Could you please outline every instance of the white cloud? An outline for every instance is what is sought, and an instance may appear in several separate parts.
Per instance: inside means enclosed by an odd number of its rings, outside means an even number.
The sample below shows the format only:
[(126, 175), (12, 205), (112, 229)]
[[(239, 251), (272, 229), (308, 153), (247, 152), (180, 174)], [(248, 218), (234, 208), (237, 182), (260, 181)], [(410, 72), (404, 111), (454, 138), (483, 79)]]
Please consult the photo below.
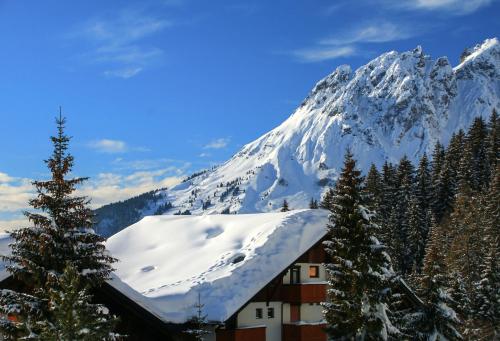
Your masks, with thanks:
[(224, 148), (229, 144), (230, 140), (230, 138), (219, 138), (212, 141), (203, 147), (205, 149), (220, 149)]
[(356, 52), (355, 48), (351, 46), (344, 46), (340, 47), (318, 47), (307, 49), (297, 50), (292, 53), (300, 60), (306, 62), (316, 62), (334, 59), (341, 57), (353, 56)]
[[(76, 191), (75, 194), (89, 197), (91, 200), (91, 207), (96, 208), (109, 203), (127, 199), (152, 190), (166, 187), (170, 187), (180, 182), (185, 176), (187, 164), (180, 167), (173, 166), (149, 171), (139, 171), (126, 174), (122, 174), (110, 172), (98, 174), (96, 178), (92, 178)], [(8, 183), (0, 183), (0, 232), (11, 229), (27, 226), (28, 222), (21, 214), (22, 211), (31, 210), (28, 201), (36, 195), (30, 179), (22, 179), (11, 177), (4, 173), (0, 173), (3, 179), (10, 179)]]
[(8, 174), (0, 172), (0, 184), (3, 183), (7, 183), (11, 182), (15, 180), (15, 178), (9, 176)]
[(405, 26), (386, 21), (381, 21), (377, 22), (371, 22), (356, 26), (349, 30), (337, 33), (333, 36), (320, 40), (315, 46), (308, 48), (293, 51), (292, 54), (301, 61), (306, 62), (317, 62), (355, 55), (362, 53), (362, 45), (369, 43), (382, 43), (406, 39), (420, 33), (420, 29), (416, 27), (409, 28)]
[(210, 153), (203, 153), (199, 154), (199, 157), (203, 158), (208, 157), (212, 156), (211, 155)]
[(392, 5), (397, 8), (414, 9), (434, 11), (444, 11), (450, 13), (450, 14), (461, 15), (469, 14), (474, 12), (481, 8), (486, 6), (493, 2), (493, 0), (414, 0), (398, 1), (390, 0)]
[(122, 153), (127, 151), (128, 149), (127, 145), (124, 141), (107, 139), (103, 139), (99, 140), (93, 141), (88, 144), (89, 147), (94, 149), (100, 152), (109, 153)]
[(159, 48), (145, 45), (144, 40), (172, 25), (171, 21), (142, 11), (122, 10), (122, 11), (90, 20), (81, 26), (77, 31), (70, 36), (74, 38), (83, 38), (91, 44), (92, 50), (84, 54), (85, 61), (105, 65), (108, 69), (104, 72), (104, 76), (127, 79), (137, 75), (163, 55), (163, 51)]
[(140, 72), (142, 71), (142, 67), (132, 67), (128, 68), (113, 70), (108, 70), (104, 72), (104, 75), (108, 77), (116, 77), (126, 79), (130, 78), (136, 75)]
[(357, 43), (380, 43), (401, 40), (411, 37), (414, 33), (402, 26), (389, 22), (383, 22), (379, 23), (371, 23), (355, 28), (350, 32), (345, 32), (337, 36), (326, 39), (320, 41), (320, 44), (327, 45), (335, 45), (335, 46), (352, 44)]

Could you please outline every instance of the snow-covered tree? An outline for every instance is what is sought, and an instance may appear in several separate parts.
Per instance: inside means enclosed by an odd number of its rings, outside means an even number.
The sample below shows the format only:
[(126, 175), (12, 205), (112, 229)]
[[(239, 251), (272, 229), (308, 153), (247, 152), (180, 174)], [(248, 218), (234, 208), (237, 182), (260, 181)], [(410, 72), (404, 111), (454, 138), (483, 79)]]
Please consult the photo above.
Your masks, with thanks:
[[(65, 119), (60, 116), (57, 120), (58, 134), (51, 138), (54, 148), (51, 156), (46, 162), (52, 177), (45, 181), (33, 181), (38, 196), (28, 202), (37, 211), (25, 213), (32, 225), (12, 232), (11, 255), (3, 258), (7, 263), (7, 271), (21, 284), (22, 292), (4, 291), (0, 294), (1, 311), (8, 311), (14, 320), (20, 321), (17, 337), (36, 339), (44, 329), (57, 323), (49, 307), (50, 297), (49, 290), (59, 290), (60, 279), (68, 262), (72, 264), (85, 285), (99, 286), (108, 278), (112, 269), (110, 265), (114, 260), (107, 252), (103, 243), (104, 239), (93, 232), (93, 214), (89, 206), (89, 199), (74, 195), (76, 186), (84, 182), (87, 178), (66, 178), (72, 170), (74, 159), (67, 151), (70, 138), (64, 134)], [(13, 325), (4, 317), (0, 323), (0, 333), (6, 332)], [(16, 312), (13, 306), (19, 307)]]
[(430, 236), (424, 264), (423, 273), (420, 286), (421, 291), (421, 295), (426, 305), (419, 318), (414, 321), (414, 328), (417, 339), (433, 341), (438, 340), (444, 341), (449, 340), (460, 340), (462, 337), (456, 328), (460, 322), (452, 306), (453, 301), (448, 291), (449, 280), (447, 273), (446, 265), (444, 261), (444, 252), (443, 245), (445, 245), (446, 231), (433, 224), (430, 232)]
[(89, 293), (87, 287), (83, 286), (80, 280), (80, 276), (75, 267), (68, 263), (62, 275), (57, 280), (57, 288), (49, 288), (48, 297), (48, 303), (49, 311), (53, 317), (52, 323), (46, 325), (41, 335), (41, 339), (46, 340), (73, 341), (110, 340), (118, 340), (120, 336), (112, 332), (113, 328), (117, 321), (115, 317), (109, 315), (107, 308), (101, 305), (91, 303), (92, 297)]
[(325, 318), (328, 324), (327, 332), (331, 340), (346, 340), (355, 339), (362, 340), (387, 339), (389, 334), (396, 332), (387, 316), (386, 298), (390, 291), (390, 281), (393, 275), (390, 258), (385, 251), (383, 246), (375, 236), (378, 231), (378, 226), (371, 222), (372, 213), (366, 208), (362, 193), (362, 184), (363, 180), (351, 153), (347, 151), (341, 173), (335, 187), (329, 220), (327, 240), (324, 242), (325, 250), (331, 258), (331, 263), (325, 265), (328, 277), (329, 285), (327, 301), (323, 303)]

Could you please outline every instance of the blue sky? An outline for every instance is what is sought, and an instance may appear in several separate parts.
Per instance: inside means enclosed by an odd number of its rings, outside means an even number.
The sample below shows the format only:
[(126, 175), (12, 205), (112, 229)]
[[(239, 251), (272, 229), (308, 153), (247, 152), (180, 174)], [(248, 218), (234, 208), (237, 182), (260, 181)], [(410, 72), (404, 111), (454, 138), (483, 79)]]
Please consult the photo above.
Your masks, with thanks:
[(81, 192), (92, 196), (95, 205), (126, 198), (150, 189), (169, 185), (193, 171), (224, 161), (244, 145), (277, 125), (289, 116), (316, 82), (342, 64), (349, 64), (355, 68), (388, 50), (406, 51), (422, 44), (425, 53), (436, 57), (447, 55), (455, 66), (463, 49), (499, 34), (500, 1), (490, 0), (400, 0), (318, 1), (312, 0), (210, 1), (192, 0), (98, 1), (32, 1), (0, 0), (0, 116), (2, 120), (0, 166), (0, 227), (19, 223), (20, 213), (32, 193), (29, 180), (48, 176), (42, 160), (50, 154), (49, 136), (54, 130), (54, 118), (60, 105), (68, 119), (68, 133), (73, 136), (71, 150), (76, 158), (75, 174), (93, 178)]

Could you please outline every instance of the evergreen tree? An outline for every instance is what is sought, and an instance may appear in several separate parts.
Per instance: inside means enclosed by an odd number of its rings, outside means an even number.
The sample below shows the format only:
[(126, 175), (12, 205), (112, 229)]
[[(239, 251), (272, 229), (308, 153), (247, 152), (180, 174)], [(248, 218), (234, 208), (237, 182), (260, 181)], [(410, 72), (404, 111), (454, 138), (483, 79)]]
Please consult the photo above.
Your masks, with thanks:
[(284, 199), (281, 210), (281, 212), (286, 212), (290, 210), (288, 204), (287, 200), (285, 199)]
[(444, 149), (441, 143), (437, 142), (434, 148), (432, 155), (432, 172), (431, 179), (432, 187), (431, 208), (432, 214), (439, 222), (443, 214), (444, 210), (443, 204), (440, 197), (442, 185), (441, 184), (441, 174), (443, 166), (445, 153), (444, 154)]
[(487, 152), (487, 156), (489, 163), (490, 171), (492, 174), (495, 170), (497, 165), (500, 158), (500, 119), (495, 109), (493, 110), (488, 123), (488, 133)]
[(334, 190), (333, 203), (329, 219), (327, 239), (324, 243), (326, 252), (332, 258), (332, 263), (325, 265), (329, 280), (330, 287), (327, 300), (324, 304), (325, 318), (328, 324), (327, 332), (331, 340), (386, 340), (390, 332), (396, 332), (394, 328), (387, 317), (386, 304), (386, 297), (389, 292), (390, 280), (393, 275), (389, 257), (376, 237), (378, 227), (371, 222), (372, 215), (367, 209), (361, 193), (363, 179), (349, 150), (345, 157), (343, 168)]
[(480, 117), (474, 119), (473, 123), (467, 134), (466, 143), (470, 145), (472, 157), (470, 161), (469, 166), (472, 171), (472, 184), (471, 189), (475, 191), (480, 191), (485, 189), (489, 183), (490, 171), (490, 167), (488, 159), (487, 144), (488, 131), (486, 124), (482, 118)]
[(463, 339), (456, 328), (460, 322), (455, 312), (451, 307), (452, 299), (448, 292), (449, 279), (447, 276), (447, 271), (443, 253), (443, 244), (445, 244), (446, 234), (441, 228), (433, 224), (430, 232), (430, 236), (424, 264), (423, 275), (421, 281), (421, 293), (426, 306), (419, 319), (415, 321), (415, 329), (418, 339), (429, 340), (458, 340)]
[(54, 316), (53, 323), (47, 326), (42, 333), (42, 339), (47, 340), (73, 341), (110, 340), (118, 340), (118, 335), (111, 332), (117, 322), (116, 318), (109, 316), (105, 307), (101, 305), (91, 303), (92, 297), (88, 292), (88, 288), (83, 286), (80, 281), (80, 276), (75, 267), (68, 263), (62, 275), (58, 278), (57, 289), (49, 288), (49, 311)]
[(367, 202), (370, 209), (378, 213), (381, 202), (382, 188), (382, 179), (380, 174), (373, 163), (370, 168), (366, 178), (364, 191), (365, 193)]
[[(7, 263), (7, 271), (17, 280), (24, 284), (23, 292), (2, 291), (1, 295), (2, 311), (9, 311), (19, 323), (17, 338), (37, 339), (43, 329), (50, 328), (57, 323), (56, 318), (50, 309), (50, 289), (59, 290), (60, 279), (68, 262), (72, 264), (85, 285), (98, 286), (108, 279), (111, 269), (110, 263), (116, 261), (106, 252), (103, 238), (95, 234), (92, 229), (94, 215), (88, 205), (89, 199), (73, 195), (76, 187), (87, 179), (85, 178), (66, 179), (66, 176), (72, 171), (74, 159), (67, 151), (70, 138), (64, 134), (65, 119), (60, 116), (57, 120), (58, 134), (51, 138), (54, 148), (51, 157), (45, 161), (51, 173), (51, 179), (46, 181), (35, 181), (34, 184), (37, 194), (36, 198), (30, 200), (30, 205), (38, 212), (25, 214), (33, 225), (10, 233), (14, 241), (11, 245), (12, 254), (3, 258)], [(7, 333), (12, 324), (0, 322), (0, 333)], [(9, 304), (19, 305), (20, 309), (16, 313), (9, 308)]]
[(318, 209), (318, 204), (317, 200), (316, 200), (313, 198), (311, 198), (311, 200), (309, 204), (309, 208), (312, 209)]
[(207, 315), (204, 315), (203, 312), (204, 304), (202, 304), (200, 294), (198, 294), (198, 302), (193, 306), (196, 310), (196, 315), (191, 318), (187, 323), (192, 327), (184, 332), (194, 336), (195, 340), (200, 341), (205, 340), (205, 336), (210, 333), (209, 332), (206, 327), (207, 323), (206, 324), (206, 319)]
[(387, 162), (385, 162), (382, 169), (382, 177), (380, 201), (377, 214), (377, 219), (381, 228), (379, 235), (382, 243), (388, 247), (390, 253), (393, 254), (394, 245), (395, 243), (394, 239), (395, 233), (396, 220), (395, 206), (396, 200), (395, 196), (396, 192), (396, 171), (393, 165)]
[(415, 262), (415, 248), (410, 239), (411, 230), (409, 212), (410, 214), (410, 203), (412, 202), (414, 194), (414, 168), (409, 159), (405, 155), (400, 161), (397, 172), (397, 177), (396, 200), (395, 207), (391, 221), (392, 228), (395, 240), (393, 247), (393, 252), (392, 256), (398, 259), (399, 263), (398, 268), (402, 275), (410, 273)]
[(487, 197), (485, 212), (485, 236), (486, 234), (485, 243), (487, 247), (487, 255), (484, 262), (481, 267), (481, 278), (478, 284), (478, 305), (477, 312), (478, 318), (482, 320), (482, 338), (487, 339), (496, 340), (500, 338), (500, 240), (500, 173), (500, 164), (497, 164), (493, 177), (490, 190)]
[(431, 175), (429, 167), (429, 162), (426, 154), (424, 153), (420, 160), (416, 175), (415, 186), (415, 203), (416, 207), (413, 208), (413, 212), (410, 215), (411, 234), (415, 244), (415, 263), (417, 272), (419, 273), (423, 264), (423, 260), (425, 253), (425, 247), (427, 240), (428, 233), (430, 228), (431, 220), (430, 204), (432, 196), (432, 186)]
[(329, 188), (324, 195), (322, 200), (320, 204), (320, 207), (324, 209), (331, 209), (332, 202), (333, 200), (334, 192), (332, 188)]

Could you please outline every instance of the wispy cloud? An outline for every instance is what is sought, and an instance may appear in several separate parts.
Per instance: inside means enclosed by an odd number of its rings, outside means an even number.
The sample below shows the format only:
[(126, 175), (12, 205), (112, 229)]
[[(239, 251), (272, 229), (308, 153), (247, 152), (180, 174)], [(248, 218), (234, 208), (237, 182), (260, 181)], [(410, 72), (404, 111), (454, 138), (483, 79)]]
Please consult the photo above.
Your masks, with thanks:
[(398, 0), (390, 0), (387, 2), (396, 8), (413, 9), (431, 11), (441, 11), (456, 15), (464, 15), (472, 13), (492, 3), (494, 0), (408, 0), (404, 1)]
[(98, 140), (91, 141), (86, 145), (90, 148), (102, 153), (117, 154), (123, 153), (131, 151), (140, 152), (146, 152), (151, 150), (144, 147), (135, 147), (129, 146), (126, 142), (121, 140), (105, 139), (100, 139)]
[(127, 79), (137, 75), (147, 67), (159, 59), (164, 53), (162, 49), (146, 43), (147, 39), (157, 33), (173, 25), (172, 21), (148, 13), (144, 10), (133, 10), (129, 9), (94, 18), (81, 25), (70, 37), (74, 38), (83, 39), (89, 43), (91, 50), (86, 52), (82, 57), (87, 61), (102, 65), (107, 69), (102, 73), (108, 77), (116, 77)]
[(317, 47), (297, 50), (293, 52), (294, 56), (300, 60), (304, 62), (317, 62), (334, 59), (341, 57), (346, 57), (354, 55), (356, 52), (355, 48), (351, 46), (342, 46), (338, 47), (334, 46), (327, 46), (323, 47)]
[(317, 62), (355, 55), (362, 53), (362, 44), (375, 43), (382, 43), (406, 39), (411, 37), (419, 33), (419, 29), (415, 27), (411, 30), (405, 26), (386, 21), (379, 22), (371, 22), (356, 26), (326, 38), (319, 40), (314, 46), (293, 51), (291, 52), (299, 61), (306, 62)]
[(219, 138), (212, 141), (203, 147), (205, 149), (221, 149), (227, 147), (230, 141), (230, 138)]
[(124, 141), (107, 139), (102, 139), (100, 140), (92, 141), (88, 143), (89, 147), (103, 153), (123, 153), (127, 151), (128, 149), (127, 145)]

